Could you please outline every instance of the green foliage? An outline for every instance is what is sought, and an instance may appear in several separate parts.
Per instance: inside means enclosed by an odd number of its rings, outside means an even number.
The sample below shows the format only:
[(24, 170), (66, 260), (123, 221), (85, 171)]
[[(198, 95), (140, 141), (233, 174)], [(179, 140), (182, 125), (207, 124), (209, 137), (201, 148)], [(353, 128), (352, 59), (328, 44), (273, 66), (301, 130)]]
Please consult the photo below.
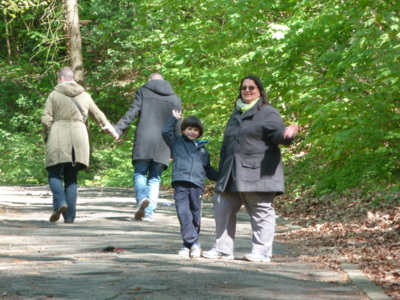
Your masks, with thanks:
[(40, 0), (20, 0), (16, 1), (12, 0), (1, 0), (0, 3), (0, 8), (4, 14), (8, 14), (13, 17), (16, 17), (18, 13), (23, 13), (30, 9), (39, 7), (44, 6), (48, 4), (48, 1)]
[[(324, 1), (307, 0), (297, 1), (164, 0), (118, 1), (82, 0), (80, 15), (87, 88), (99, 106), (115, 124), (132, 103), (135, 90), (146, 82), (149, 74), (156, 71), (162, 72), (183, 101), (185, 115), (195, 114), (201, 118), (205, 127), (204, 138), (210, 141), (208, 148), (212, 156), (212, 165), (218, 167), (218, 155), (225, 124), (233, 108), (241, 78), (249, 74), (259, 75), (268, 90), (270, 102), (280, 110), (285, 123), (300, 123), (302, 131), (294, 147), (283, 149), (289, 190), (295, 192), (299, 190), (323, 195), (358, 188), (366, 192), (390, 188), (392, 192), (398, 191), (400, 123), (399, 116), (399, 74), (400, 48), (399, 19), (400, 3), (396, 1), (353, 0), (345, 1), (334, 0)], [(2, 134), (28, 132), (38, 138), (40, 113), (46, 96), (55, 82), (53, 72), (65, 61), (65, 46), (60, 28), (61, 9), (52, 2), (52, 8), (29, 9), (7, 24), (11, 30), (12, 53), (17, 55), (13, 65), (8, 64), (5, 45), (0, 45), (0, 62), (6, 71), (0, 87), (7, 92), (0, 102), (0, 115), (10, 120), (1, 124)], [(81, 183), (114, 186), (132, 186), (131, 143), (135, 129), (133, 124), (121, 141), (114, 143), (96, 125), (91, 124), (92, 159), (90, 168), (81, 175)], [(163, 184), (170, 184), (170, 169), (163, 174)], [(50, 20), (44, 29), (38, 25), (45, 15)], [(6, 27), (4, 20), (0, 20), (0, 29), (4, 31)], [(26, 144), (27, 149), (34, 144)]]
[[(367, 185), (371, 182), (383, 181), (383, 185), (395, 182), (398, 177), (399, 163), (398, 157), (399, 135), (398, 99), (399, 95), (399, 71), (394, 68), (394, 64), (399, 58), (396, 9), (389, 3), (380, 3), (379, 7), (371, 5), (371, 1), (363, 1), (356, 12), (352, 0), (340, 5), (337, 1), (330, 1), (316, 11), (308, 12), (310, 8), (299, 6), (295, 14), (300, 16), (301, 21), (292, 18), (293, 28), (299, 38), (290, 48), (296, 50), (298, 56), (303, 57), (306, 63), (301, 66), (311, 87), (300, 94), (299, 101), (294, 102), (298, 109), (302, 108), (304, 112), (301, 122), (309, 124), (309, 133), (303, 144), (310, 149), (305, 159), (308, 166), (315, 164), (314, 170), (318, 193), (340, 191), (347, 188), (362, 186), (367, 190), (381, 185)], [(307, 26), (303, 26), (304, 13), (309, 16)]]
[[(93, 185), (117, 187), (132, 187), (132, 166), (130, 156), (132, 144), (128, 141), (120, 145), (114, 144), (114, 147), (110, 148), (110, 147), (99, 149), (94, 149), (91, 159), (91, 166), (80, 175), (80, 181), (86, 185)], [(111, 137), (107, 137), (107, 142), (110, 143)]]
[(2, 159), (0, 167), (0, 184), (41, 184), (47, 181), (46, 172), (43, 167), (44, 163), (44, 157), (43, 144), (37, 135), (17, 132), (12, 134), (0, 128), (0, 137), (2, 141), (0, 145), (0, 150), (2, 154)]

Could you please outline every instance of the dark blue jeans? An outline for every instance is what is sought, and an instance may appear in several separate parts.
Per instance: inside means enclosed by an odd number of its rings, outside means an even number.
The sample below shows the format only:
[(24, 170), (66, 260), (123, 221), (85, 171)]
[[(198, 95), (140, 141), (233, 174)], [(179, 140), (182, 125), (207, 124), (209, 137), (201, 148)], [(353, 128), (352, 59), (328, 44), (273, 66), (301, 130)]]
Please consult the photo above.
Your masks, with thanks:
[(62, 206), (68, 206), (67, 211), (63, 213), (64, 221), (67, 222), (73, 222), (75, 218), (76, 214), (77, 190), (77, 177), (79, 169), (79, 164), (74, 165), (73, 167), (72, 163), (63, 163), (52, 166), (48, 168), (48, 177), (50, 188), (52, 192), (53, 196), (53, 210), (56, 210)]
[(198, 243), (201, 224), (201, 209), (202, 197), (203, 189), (191, 183), (187, 182), (173, 182), (174, 192), (174, 196), (176, 208), (177, 213), (181, 228), (181, 234), (183, 241), (183, 246), (189, 248), (194, 244)]

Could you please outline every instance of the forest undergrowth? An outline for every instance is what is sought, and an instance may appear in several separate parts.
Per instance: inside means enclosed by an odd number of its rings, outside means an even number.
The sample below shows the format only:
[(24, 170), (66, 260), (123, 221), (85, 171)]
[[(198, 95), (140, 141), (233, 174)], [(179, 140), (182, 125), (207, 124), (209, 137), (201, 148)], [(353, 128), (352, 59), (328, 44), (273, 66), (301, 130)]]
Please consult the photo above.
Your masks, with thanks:
[(277, 199), (275, 204), (278, 214), (287, 219), (293, 224), (299, 225), (304, 228), (277, 235), (279, 239), (290, 241), (310, 254), (303, 258), (325, 263), (334, 268), (340, 268), (340, 262), (335, 257), (328, 254), (315, 256), (311, 253), (323, 253), (322, 249), (330, 249), (341, 254), (350, 262), (354, 264), (369, 278), (384, 290), (386, 294), (395, 299), (400, 299), (400, 218), (399, 195), (394, 195), (392, 201), (375, 206), (368, 202), (364, 202), (359, 199), (355, 199), (348, 196), (336, 197), (333, 202), (327, 195), (322, 199), (303, 198), (299, 197), (292, 201), (289, 194)]

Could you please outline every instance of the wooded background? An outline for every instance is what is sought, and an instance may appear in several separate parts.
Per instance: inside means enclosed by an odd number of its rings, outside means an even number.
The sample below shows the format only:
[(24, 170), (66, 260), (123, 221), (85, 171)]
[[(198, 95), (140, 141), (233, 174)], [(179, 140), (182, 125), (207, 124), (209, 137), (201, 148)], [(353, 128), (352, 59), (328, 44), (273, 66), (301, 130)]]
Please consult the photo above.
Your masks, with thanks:
[[(225, 125), (235, 103), (241, 78), (250, 74), (259, 75), (267, 89), (270, 101), (282, 114), (286, 124), (299, 123), (302, 130), (293, 146), (283, 149), (288, 195), (291, 200), (301, 197), (351, 196), (374, 206), (398, 200), (399, 189), (400, 33), (400, 2), (395, 0), (328, 0), (278, 1), (262, 0), (115, 0), (80, 0), (79, 5), (79, 26), (82, 42), (81, 49), (84, 86), (112, 123), (116, 123), (132, 103), (135, 91), (146, 82), (150, 73), (157, 71), (162, 73), (182, 99), (185, 115), (194, 114), (201, 118), (205, 127), (204, 139), (208, 140), (213, 166), (217, 168), (219, 150)], [(1, 141), (0, 184), (47, 184), (47, 174), (44, 168), (45, 145), (42, 140), (40, 118), (47, 96), (56, 84), (56, 73), (60, 67), (71, 64), (72, 51), (67, 9), (75, 1), (1, 0), (0, 87), (0, 135)], [(118, 143), (103, 133), (96, 124), (90, 123), (92, 156), (90, 169), (80, 173), (80, 185), (132, 187), (131, 154), (134, 124)], [(170, 183), (170, 169), (163, 174), (163, 185)]]

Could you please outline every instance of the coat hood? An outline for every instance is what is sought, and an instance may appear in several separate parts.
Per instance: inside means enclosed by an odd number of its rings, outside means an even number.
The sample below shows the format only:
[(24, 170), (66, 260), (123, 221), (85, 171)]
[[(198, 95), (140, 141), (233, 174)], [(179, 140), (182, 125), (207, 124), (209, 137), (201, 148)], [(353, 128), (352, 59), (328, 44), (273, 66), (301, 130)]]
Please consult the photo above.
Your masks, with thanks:
[(85, 91), (85, 90), (82, 86), (77, 83), (73, 81), (66, 81), (68, 82), (63, 82), (59, 84), (55, 87), (55, 90), (60, 93), (69, 97), (74, 97), (79, 95)]
[(175, 94), (169, 82), (164, 80), (150, 80), (142, 87), (145, 88), (146, 88), (152, 91), (157, 94), (164, 96), (167, 96)]

